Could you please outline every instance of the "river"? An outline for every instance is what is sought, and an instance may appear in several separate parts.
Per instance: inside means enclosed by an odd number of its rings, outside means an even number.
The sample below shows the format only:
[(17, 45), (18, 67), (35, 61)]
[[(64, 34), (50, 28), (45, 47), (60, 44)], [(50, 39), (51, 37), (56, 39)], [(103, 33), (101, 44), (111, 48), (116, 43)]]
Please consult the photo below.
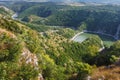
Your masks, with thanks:
[(109, 34), (108, 34), (97, 32), (86, 31), (78, 33), (74, 36), (72, 36), (74, 37), (70, 39), (76, 42), (80, 42), (80, 43), (87, 39), (88, 38), (94, 36), (92, 35), (96, 35), (100, 37), (102, 41), (101, 40), (101, 44), (104, 48), (104, 44), (108, 46), (108, 47), (112, 45), (114, 41), (116, 41), (115, 37)]

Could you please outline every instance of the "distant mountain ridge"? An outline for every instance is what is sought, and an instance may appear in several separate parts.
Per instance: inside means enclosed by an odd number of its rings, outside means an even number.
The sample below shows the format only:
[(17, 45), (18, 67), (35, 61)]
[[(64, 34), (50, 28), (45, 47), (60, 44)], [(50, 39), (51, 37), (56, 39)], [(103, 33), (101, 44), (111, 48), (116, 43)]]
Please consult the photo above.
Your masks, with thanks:
[(120, 0), (0, 0), (1, 1), (23, 1), (36, 2), (79, 2), (92, 3), (108, 3), (112, 4), (116, 3), (120, 3)]

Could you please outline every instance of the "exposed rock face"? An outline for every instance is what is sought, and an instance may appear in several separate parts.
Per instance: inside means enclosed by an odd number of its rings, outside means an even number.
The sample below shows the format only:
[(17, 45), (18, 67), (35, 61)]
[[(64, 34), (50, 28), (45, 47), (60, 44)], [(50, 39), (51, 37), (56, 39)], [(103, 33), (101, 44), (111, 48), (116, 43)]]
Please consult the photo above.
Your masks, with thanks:
[[(23, 54), (22, 52), (20, 62), (25, 62), (26, 64), (30, 64), (34, 66), (36, 70), (37, 68), (38, 70), (38, 59), (36, 55), (31, 53), (27, 48), (24, 48), (23, 50)], [(38, 78), (38, 80), (44, 80), (44, 79), (41, 73), (39, 73)]]
[(36, 67), (38, 66), (38, 59), (36, 55), (31, 53), (27, 48), (24, 48), (23, 50), (23, 54), (22, 52), (20, 62), (25, 62), (26, 64), (30, 64)]
[(11, 37), (12, 38), (16, 39), (18, 37), (14, 36), (16, 35), (4, 29), (0, 28), (0, 34), (1, 36), (4, 32), (5, 33)]

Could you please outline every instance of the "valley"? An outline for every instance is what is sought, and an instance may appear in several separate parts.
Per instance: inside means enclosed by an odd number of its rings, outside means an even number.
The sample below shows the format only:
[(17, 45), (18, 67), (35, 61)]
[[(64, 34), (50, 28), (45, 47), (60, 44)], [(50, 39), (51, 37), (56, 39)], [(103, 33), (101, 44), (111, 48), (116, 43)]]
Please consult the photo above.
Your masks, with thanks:
[[(59, 2), (49, 2), (43, 1), (45, 2), (38, 1), (34, 2), (33, 0), (29, 1), (25, 0), (26, 1), (21, 1), (4, 1), (0, 2), (0, 6), (1, 5), (5, 7), (0, 7), (0, 79), (3, 80), (120, 80), (120, 41), (120, 13), (119, 5), (103, 4), (102, 2), (94, 3), (93, 6), (91, 2), (86, 3), (82, 2), (75, 5), (66, 1), (66, 3)], [(83, 4), (82, 7), (78, 5)]]

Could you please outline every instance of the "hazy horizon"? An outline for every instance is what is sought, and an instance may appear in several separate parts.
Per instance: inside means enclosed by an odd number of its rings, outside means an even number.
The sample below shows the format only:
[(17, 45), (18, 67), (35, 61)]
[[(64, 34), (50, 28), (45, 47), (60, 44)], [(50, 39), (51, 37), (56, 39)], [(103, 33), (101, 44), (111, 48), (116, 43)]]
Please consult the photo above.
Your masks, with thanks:
[(26, 1), (39, 2), (89, 2), (102, 3), (119, 3), (120, 1), (120, 0), (0, 0), (1, 1)]

